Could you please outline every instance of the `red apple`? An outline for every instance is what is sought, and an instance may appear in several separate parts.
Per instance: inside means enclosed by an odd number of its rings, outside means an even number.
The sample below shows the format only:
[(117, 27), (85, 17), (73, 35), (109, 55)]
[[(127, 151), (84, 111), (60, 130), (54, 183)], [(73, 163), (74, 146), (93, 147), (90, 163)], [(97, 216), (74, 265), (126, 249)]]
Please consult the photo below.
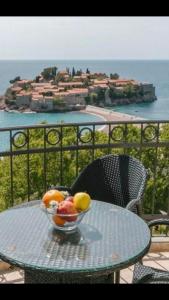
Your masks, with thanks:
[(65, 201), (69, 201), (73, 203), (74, 196), (73, 198), (73, 196), (68, 196), (65, 200)]
[(68, 201), (64, 201), (60, 202), (58, 206), (57, 211), (58, 214), (62, 214), (65, 215), (64, 219), (69, 222), (71, 222), (76, 221), (77, 217), (77, 215), (73, 216), (67, 216), (67, 217), (65, 216), (71, 214), (75, 215), (73, 214), (78, 214), (78, 212), (74, 206), (74, 204), (72, 202)]

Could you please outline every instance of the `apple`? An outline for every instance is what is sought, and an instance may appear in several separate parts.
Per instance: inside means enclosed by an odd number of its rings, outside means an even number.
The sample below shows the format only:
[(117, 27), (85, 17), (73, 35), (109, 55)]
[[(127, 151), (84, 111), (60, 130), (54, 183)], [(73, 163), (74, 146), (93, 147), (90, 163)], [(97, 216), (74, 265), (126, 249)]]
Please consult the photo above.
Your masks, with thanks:
[(66, 197), (65, 201), (69, 201), (73, 203), (74, 197), (73, 196), (69, 196), (67, 197)]
[[(69, 222), (71, 222), (76, 221), (77, 217), (78, 216), (74, 214), (78, 214), (78, 212), (74, 205), (71, 201), (63, 201), (61, 202), (60, 202), (57, 209), (57, 213), (60, 214), (65, 215), (64, 219)], [(66, 218), (66, 215), (71, 215), (71, 214), (74, 216), (67, 216)]]

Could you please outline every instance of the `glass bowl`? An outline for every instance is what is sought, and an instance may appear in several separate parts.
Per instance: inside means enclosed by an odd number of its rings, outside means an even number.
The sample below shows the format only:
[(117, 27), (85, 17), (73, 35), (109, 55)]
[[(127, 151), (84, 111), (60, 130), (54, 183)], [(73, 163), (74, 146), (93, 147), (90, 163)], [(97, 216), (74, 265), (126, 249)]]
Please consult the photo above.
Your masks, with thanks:
[(55, 208), (46, 208), (44, 204), (42, 202), (41, 204), (41, 208), (46, 214), (50, 222), (53, 226), (55, 229), (63, 231), (71, 231), (77, 228), (78, 224), (79, 225), (83, 218), (90, 209), (91, 207), (85, 210), (75, 214), (63, 214), (57, 213)]

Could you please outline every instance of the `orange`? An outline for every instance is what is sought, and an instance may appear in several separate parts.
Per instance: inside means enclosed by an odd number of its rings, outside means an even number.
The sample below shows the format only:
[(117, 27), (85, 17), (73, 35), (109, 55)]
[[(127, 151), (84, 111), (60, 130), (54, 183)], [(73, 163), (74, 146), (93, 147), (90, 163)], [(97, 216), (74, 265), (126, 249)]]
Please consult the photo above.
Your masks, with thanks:
[(52, 217), (55, 224), (61, 226), (63, 226), (66, 221), (62, 218), (59, 216), (55, 215)]
[(46, 192), (43, 197), (42, 200), (46, 207), (49, 207), (49, 204), (51, 200), (54, 200), (60, 202), (64, 200), (64, 196), (60, 191), (56, 190), (50, 190)]

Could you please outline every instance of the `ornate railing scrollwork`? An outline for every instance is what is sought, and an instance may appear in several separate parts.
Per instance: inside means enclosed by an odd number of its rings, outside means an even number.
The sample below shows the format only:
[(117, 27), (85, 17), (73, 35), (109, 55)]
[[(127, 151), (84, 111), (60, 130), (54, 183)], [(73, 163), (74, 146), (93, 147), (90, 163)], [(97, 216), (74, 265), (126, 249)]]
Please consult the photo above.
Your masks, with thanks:
[(156, 127), (152, 125), (147, 125), (149, 126), (144, 127), (142, 131), (142, 135), (145, 141), (150, 142), (148, 141), (152, 141), (156, 139), (157, 139), (158, 135), (159, 135), (159, 131), (158, 131), (157, 127)]
[[(16, 147), (17, 148), (21, 148), (25, 146), (28, 142), (28, 137), (26, 133), (22, 131), (19, 131), (15, 133), (12, 137), (12, 145)], [(23, 138), (24, 138), (22, 143), (21, 144), (17, 144), (16, 141), (17, 140), (18, 142), (19, 137), (20, 137), (23, 136)]]
[[(112, 140), (117, 142), (122, 141), (123, 141), (126, 133), (126, 129), (124, 127), (120, 126), (116, 126), (110, 131), (109, 135)], [(115, 136), (118, 131), (118, 136), (119, 137)], [(120, 132), (121, 130), (121, 134)]]
[[(79, 131), (78, 135), (78, 139), (82, 142), (80, 143), (88, 143), (92, 141), (93, 141), (94, 135), (94, 133), (92, 129), (88, 127), (84, 127)], [(87, 136), (87, 132), (89, 135), (90, 136)]]
[[(46, 133), (45, 138), (46, 140), (49, 145), (56, 145), (61, 141), (62, 135), (61, 137), (61, 132), (59, 130), (55, 129), (51, 129)], [(51, 135), (54, 134), (56, 138), (55, 141), (50, 141), (50, 135)]]

